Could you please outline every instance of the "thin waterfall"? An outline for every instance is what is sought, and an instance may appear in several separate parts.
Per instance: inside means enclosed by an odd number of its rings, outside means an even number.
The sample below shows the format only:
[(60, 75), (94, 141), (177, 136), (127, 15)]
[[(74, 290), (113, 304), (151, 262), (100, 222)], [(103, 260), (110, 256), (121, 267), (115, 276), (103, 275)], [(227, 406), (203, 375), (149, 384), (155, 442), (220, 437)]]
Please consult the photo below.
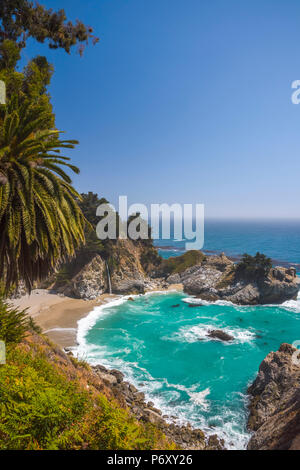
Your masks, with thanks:
[(109, 290), (109, 294), (112, 294), (111, 281), (109, 267), (107, 261), (105, 261), (106, 265), (107, 274), (108, 284)]

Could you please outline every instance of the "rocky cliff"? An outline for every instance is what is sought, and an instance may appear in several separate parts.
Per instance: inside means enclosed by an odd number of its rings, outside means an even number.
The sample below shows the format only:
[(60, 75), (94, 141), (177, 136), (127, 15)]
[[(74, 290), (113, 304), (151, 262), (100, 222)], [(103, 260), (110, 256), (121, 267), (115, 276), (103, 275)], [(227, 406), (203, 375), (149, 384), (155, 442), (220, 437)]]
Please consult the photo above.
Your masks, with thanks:
[(91, 253), (78, 257), (70, 263), (64, 266), (54, 282), (50, 285), (52, 289), (67, 296), (89, 300), (93, 300), (102, 294), (109, 291), (109, 275), (111, 285), (112, 293), (117, 294), (133, 294), (144, 293), (146, 289), (159, 289), (169, 286), (162, 277), (151, 278), (149, 272), (153, 267), (153, 263), (161, 260), (152, 244), (145, 244), (141, 242), (134, 242), (130, 240), (122, 240), (118, 239), (111, 247), (109, 257)]
[(223, 254), (220, 256), (211, 256), (207, 257), (199, 264), (191, 267), (180, 273), (173, 275), (167, 279), (171, 282), (182, 282), (185, 291), (189, 294), (197, 296), (204, 300), (214, 301), (217, 300), (223, 300), (230, 301), (236, 304), (249, 305), (261, 304), (282, 303), (287, 300), (296, 298), (300, 287), (294, 267), (289, 269), (278, 267), (271, 269), (267, 275), (262, 278), (258, 278), (250, 279), (237, 272), (237, 265)]
[(164, 288), (171, 284), (182, 284), (185, 292), (209, 301), (222, 300), (230, 301), (236, 304), (247, 305), (279, 303), (296, 298), (300, 287), (294, 268), (287, 268), (278, 267), (270, 269), (266, 276), (255, 276), (250, 279), (237, 270), (237, 265), (223, 254), (219, 256), (205, 256), (199, 251), (190, 251), (178, 257), (165, 260), (158, 256), (157, 251), (149, 241), (144, 242), (118, 239), (111, 247), (109, 254), (104, 257), (99, 254), (89, 254), (73, 261), (66, 268), (67, 272), (61, 274), (61, 278), (52, 285), (53, 289), (68, 296), (92, 300), (108, 290), (109, 282), (108, 275), (110, 277), (112, 293), (119, 294), (130, 294), (143, 293), (147, 290)]
[(248, 450), (300, 450), (300, 366), (297, 360), (296, 348), (288, 344), (282, 344), (280, 348), (277, 352), (271, 352), (260, 365), (258, 375), (254, 382), (250, 387), (248, 391), (250, 395), (250, 414), (248, 424), (249, 429), (254, 432), (248, 446)]
[(107, 291), (108, 282), (107, 278), (105, 261), (101, 257), (100, 255), (96, 255), (82, 267), (79, 272), (64, 282), (62, 286), (54, 285), (54, 289), (60, 293), (62, 293), (67, 296), (89, 300), (93, 300), (102, 294)]

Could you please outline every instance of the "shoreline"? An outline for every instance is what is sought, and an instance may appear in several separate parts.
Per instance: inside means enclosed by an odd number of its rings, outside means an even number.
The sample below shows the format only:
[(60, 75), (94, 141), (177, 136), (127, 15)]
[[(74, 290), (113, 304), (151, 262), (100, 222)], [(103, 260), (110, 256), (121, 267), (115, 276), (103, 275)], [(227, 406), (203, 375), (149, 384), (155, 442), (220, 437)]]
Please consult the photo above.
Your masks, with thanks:
[[(107, 293), (100, 295), (96, 300), (90, 300), (76, 299), (51, 292), (45, 289), (34, 289), (30, 295), (25, 295), (17, 299), (12, 299), (8, 302), (13, 306), (22, 309), (28, 309), (27, 312), (42, 329), (42, 333), (47, 335), (53, 342), (64, 348), (71, 348), (77, 346), (77, 342), (78, 322), (88, 316), (96, 307), (108, 304), (125, 296)], [(160, 289), (159, 292), (178, 291), (182, 291), (182, 285), (178, 284), (174, 284), (165, 289)], [(157, 291), (148, 289), (145, 294)], [(126, 297), (130, 297), (129, 293)]]

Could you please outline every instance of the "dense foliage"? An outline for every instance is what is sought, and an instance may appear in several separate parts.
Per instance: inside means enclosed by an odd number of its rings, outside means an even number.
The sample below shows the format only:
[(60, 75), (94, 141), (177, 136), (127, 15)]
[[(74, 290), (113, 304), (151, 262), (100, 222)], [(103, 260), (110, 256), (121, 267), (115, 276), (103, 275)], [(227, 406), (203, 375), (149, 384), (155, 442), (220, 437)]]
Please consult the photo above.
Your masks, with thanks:
[(0, 7), (0, 41), (10, 39), (18, 43), (19, 47), (25, 47), (27, 38), (31, 37), (42, 43), (47, 41), (51, 49), (63, 48), (68, 54), (72, 46), (81, 43), (80, 52), (83, 50), (83, 43), (87, 43), (90, 39), (95, 43), (99, 40), (93, 34), (93, 28), (86, 26), (78, 19), (75, 24), (67, 20), (66, 15), (64, 10), (54, 11), (34, 2), (26, 0), (1, 0)]
[(205, 259), (205, 255), (201, 251), (195, 250), (190, 250), (183, 254), (183, 255), (162, 260), (160, 269), (164, 275), (169, 275), (183, 272), (188, 268), (202, 263)]
[[(34, 450), (43, 449), (92, 449), (96, 450), (109, 449), (153, 449), (157, 448), (170, 449), (175, 447), (168, 443), (162, 433), (153, 426), (139, 423), (115, 401), (110, 401), (102, 394), (98, 392), (94, 394), (79, 382), (79, 378), (88, 372), (74, 360), (76, 377), (74, 381), (74, 370), (69, 365), (65, 371), (59, 366), (59, 358), (51, 347), (46, 348), (41, 340), (36, 344), (22, 344), (17, 347), (8, 347), (7, 364), (0, 367), (0, 449)], [(57, 364), (50, 362), (49, 357), (57, 359)]]
[(29, 320), (27, 314), (25, 310), (21, 310), (14, 308), (3, 301), (0, 296), (0, 340), (4, 341), (7, 344), (20, 342), (24, 338), (27, 328), (29, 324)]
[(237, 265), (237, 269), (236, 271), (238, 275), (242, 275), (252, 279), (259, 279), (263, 278), (268, 275), (269, 272), (272, 267), (272, 260), (261, 253), (257, 252), (255, 256), (252, 256), (248, 254), (244, 254), (241, 260)]

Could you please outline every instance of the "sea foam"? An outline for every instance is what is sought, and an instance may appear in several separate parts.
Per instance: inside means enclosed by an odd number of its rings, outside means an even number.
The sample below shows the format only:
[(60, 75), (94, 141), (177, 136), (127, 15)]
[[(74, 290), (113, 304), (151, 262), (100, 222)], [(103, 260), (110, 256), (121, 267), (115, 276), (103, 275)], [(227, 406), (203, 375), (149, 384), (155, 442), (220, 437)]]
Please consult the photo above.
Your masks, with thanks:
[(233, 336), (234, 340), (230, 342), (223, 342), (228, 345), (235, 343), (248, 343), (254, 340), (255, 336), (255, 333), (249, 330), (237, 328), (229, 327), (222, 328), (212, 324), (198, 324), (200, 325), (186, 326), (181, 328), (171, 336), (166, 336), (161, 339), (182, 342), (193, 343), (201, 341), (222, 341), (221, 339), (209, 337), (209, 333), (213, 330), (220, 329), (229, 335)]

